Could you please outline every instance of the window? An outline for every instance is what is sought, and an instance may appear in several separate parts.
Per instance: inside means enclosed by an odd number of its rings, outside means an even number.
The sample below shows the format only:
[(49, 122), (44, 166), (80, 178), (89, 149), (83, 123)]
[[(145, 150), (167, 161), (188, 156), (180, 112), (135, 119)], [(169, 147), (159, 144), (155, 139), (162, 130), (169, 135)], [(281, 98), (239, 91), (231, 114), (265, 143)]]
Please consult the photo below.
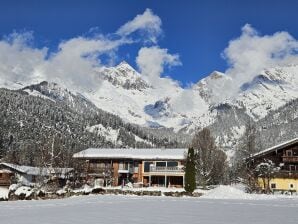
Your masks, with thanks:
[(156, 162), (156, 166), (159, 167), (166, 167), (166, 162)]
[(168, 167), (177, 167), (178, 166), (178, 162), (174, 161), (169, 161), (167, 164)]
[(271, 183), (271, 189), (276, 189), (276, 183)]
[(292, 156), (292, 150), (287, 150), (286, 153), (287, 156)]
[(290, 171), (296, 171), (296, 166), (294, 165), (289, 165)]
[(294, 188), (294, 184), (290, 183), (292, 184), (289, 184), (289, 188), (292, 189)]
[(134, 162), (134, 173), (138, 173), (139, 171), (139, 162)]
[(154, 163), (151, 162), (144, 162), (144, 172), (149, 172), (150, 170), (150, 165)]
[(129, 168), (129, 162), (120, 162), (119, 165), (119, 170), (128, 170)]

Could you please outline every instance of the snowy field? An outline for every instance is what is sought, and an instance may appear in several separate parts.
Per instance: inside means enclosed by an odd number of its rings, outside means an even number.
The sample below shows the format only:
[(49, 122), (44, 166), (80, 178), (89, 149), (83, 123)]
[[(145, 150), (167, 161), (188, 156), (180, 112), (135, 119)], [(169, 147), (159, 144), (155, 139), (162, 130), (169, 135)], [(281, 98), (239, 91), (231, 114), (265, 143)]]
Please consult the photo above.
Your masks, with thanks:
[(289, 223), (297, 224), (298, 220), (298, 198), (278, 198), (262, 200), (232, 199), (216, 199), (196, 198), (150, 197), (111, 195), (95, 195), (93, 196), (81, 196), (57, 200), (35, 201), (20, 201), (0, 202), (0, 223), (7, 224), (86, 224), (92, 223), (105, 224), (120, 224), (124, 223), (135, 224), (161, 224), (165, 223), (178, 224), (186, 223), (219, 224), (228, 224), (232, 223), (239, 224), (270, 224), (291, 224)]

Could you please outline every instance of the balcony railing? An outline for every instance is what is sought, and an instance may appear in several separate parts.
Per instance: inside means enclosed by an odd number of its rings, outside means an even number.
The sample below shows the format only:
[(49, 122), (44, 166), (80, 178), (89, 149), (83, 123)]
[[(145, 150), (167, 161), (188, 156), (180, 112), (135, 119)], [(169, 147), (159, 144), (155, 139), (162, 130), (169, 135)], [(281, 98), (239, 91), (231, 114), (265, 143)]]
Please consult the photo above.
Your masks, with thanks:
[(0, 186), (9, 186), (11, 184), (10, 180), (0, 180)]
[(123, 168), (119, 167), (118, 172), (119, 173), (130, 173), (130, 174), (134, 173), (134, 171), (133, 167), (121, 167)]
[(298, 156), (282, 156), (282, 161), (285, 162), (295, 162), (296, 163), (297, 162), (298, 164)]
[(286, 170), (281, 170), (278, 172), (273, 174), (274, 177), (277, 178), (293, 178), (298, 179), (298, 169), (297, 171), (293, 171), (292, 169), (292, 171)]
[(151, 166), (150, 168), (150, 172), (154, 172), (165, 173), (169, 172), (170, 173), (180, 173), (184, 172), (183, 168), (179, 166), (178, 168), (178, 166), (174, 167), (165, 167)]

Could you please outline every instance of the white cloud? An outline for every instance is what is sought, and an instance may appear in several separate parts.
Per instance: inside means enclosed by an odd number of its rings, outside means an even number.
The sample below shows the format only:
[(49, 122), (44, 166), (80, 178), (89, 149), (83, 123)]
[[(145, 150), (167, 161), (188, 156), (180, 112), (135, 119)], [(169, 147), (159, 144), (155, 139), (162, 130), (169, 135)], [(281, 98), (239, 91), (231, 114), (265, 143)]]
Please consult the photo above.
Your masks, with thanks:
[(139, 50), (136, 60), (137, 65), (140, 71), (143, 78), (155, 88), (155, 92), (156, 96), (162, 100), (166, 98), (170, 97), (170, 101), (171, 107), (176, 111), (181, 112), (186, 109), (184, 106), (192, 108), (193, 103), (189, 97), (191, 95), (190, 91), (182, 89), (177, 81), (174, 80), (167, 76), (166, 77), (162, 77), (165, 68), (169, 67), (182, 65), (178, 54), (172, 54), (168, 53), (168, 49), (163, 49), (156, 46), (150, 47), (144, 47)]
[[(141, 73), (145, 79), (154, 85), (160, 85), (165, 83), (164, 82), (170, 82), (168, 83), (174, 82), (169, 78), (162, 78), (161, 80), (161, 76), (163, 74), (165, 66), (166, 67), (177, 66), (182, 64), (179, 59), (179, 55), (175, 54), (170, 54), (168, 53), (168, 49), (162, 49), (157, 46), (152, 46), (154, 47), (144, 47), (139, 50), (138, 55), (136, 59), (136, 62), (141, 72)], [(163, 83), (160, 83), (162, 79)]]
[(291, 63), (298, 63), (297, 51), (298, 49), (298, 41), (292, 37), (288, 32), (277, 32), (272, 35), (260, 35), (251, 25), (247, 24), (242, 29), (242, 33), (240, 37), (230, 41), (228, 47), (223, 51), (223, 56), (227, 61), (230, 67), (227, 69), (226, 74), (231, 76), (239, 84), (249, 81), (254, 77), (260, 73), (263, 69), (273, 67), (287, 65)]
[(119, 46), (130, 43), (130, 41), (125, 39), (114, 40), (110, 40), (104, 37), (100, 36), (101, 37), (91, 38), (79, 37), (71, 39), (60, 44), (58, 52), (54, 54), (52, 54), (47, 62), (47, 66), (45, 68), (45, 72), (49, 78), (54, 77), (58, 79), (57, 81), (62, 80), (65, 82), (67, 82), (73, 86), (79, 87), (80, 86), (90, 88), (94, 85), (99, 85), (99, 80), (96, 73), (94, 68), (102, 66), (99, 58), (98, 57), (104, 53), (109, 54), (113, 51), (117, 50)]
[(102, 36), (97, 36), (92, 38), (78, 37), (70, 39), (59, 44), (57, 52), (49, 53), (47, 48), (38, 49), (30, 45), (30, 43), (33, 39), (32, 33), (14, 33), (0, 41), (0, 80), (2, 83), (17, 82), (22, 83), (26, 85), (45, 80), (57, 82), (61, 85), (76, 89), (85, 88), (89, 89), (96, 85), (100, 84), (99, 79), (94, 68), (102, 66), (99, 58), (98, 57), (104, 53), (113, 55), (111, 52), (116, 51), (119, 46), (131, 43), (131, 41), (123, 38), (115, 40), (111, 40)]
[(27, 80), (31, 80), (35, 78), (37, 74), (36, 67), (44, 63), (48, 50), (47, 48), (37, 49), (31, 47), (30, 44), (33, 38), (32, 32), (26, 32), (21, 34), (14, 33), (6, 37), (0, 41), (0, 82), (24, 82)]
[(145, 31), (149, 38), (153, 43), (157, 43), (157, 37), (162, 33), (161, 26), (162, 23), (160, 18), (156, 15), (154, 15), (152, 11), (150, 9), (146, 9), (144, 13), (136, 16), (134, 19), (128, 22), (119, 28), (116, 33), (121, 36), (127, 36), (137, 31), (138, 30)]
[(107, 56), (107, 61), (111, 63), (116, 57), (116, 53), (119, 47), (125, 45), (135, 43), (137, 38), (144, 38), (144, 36), (135, 35), (131, 37), (127, 36), (139, 30), (149, 34), (145, 38), (149, 37), (152, 41), (156, 41), (156, 37), (161, 33), (161, 21), (159, 17), (153, 14), (152, 10), (148, 9), (141, 15), (138, 15), (132, 20), (126, 23), (118, 29), (116, 36), (112, 34), (103, 35), (96, 33), (97, 29), (91, 29), (92, 37), (80, 36), (66, 40), (60, 43), (56, 52), (49, 52), (46, 47), (41, 49), (34, 47), (33, 43), (34, 41), (32, 32), (14, 33), (3, 38), (0, 42), (0, 81), (2, 84), (6, 82), (20, 82), (26, 85), (45, 80), (57, 82), (69, 88), (79, 89), (80, 88), (86, 88), (90, 89), (94, 85), (98, 86), (100, 81), (98, 75), (95, 70), (103, 65), (100, 58), (103, 55)]

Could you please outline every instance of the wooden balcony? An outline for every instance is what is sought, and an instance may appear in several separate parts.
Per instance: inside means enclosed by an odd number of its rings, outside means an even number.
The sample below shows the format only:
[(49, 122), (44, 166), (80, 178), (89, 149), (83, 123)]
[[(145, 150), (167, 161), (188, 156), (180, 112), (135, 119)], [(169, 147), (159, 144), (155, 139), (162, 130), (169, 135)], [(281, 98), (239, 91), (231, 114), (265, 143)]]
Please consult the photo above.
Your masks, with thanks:
[(298, 163), (298, 156), (282, 156), (282, 160), (283, 162), (292, 163)]
[(298, 171), (292, 171), (284, 170), (280, 170), (280, 171), (274, 174), (273, 176), (276, 178), (291, 178), (298, 179)]
[(10, 180), (6, 179), (0, 179), (0, 186), (9, 186), (11, 184)]

